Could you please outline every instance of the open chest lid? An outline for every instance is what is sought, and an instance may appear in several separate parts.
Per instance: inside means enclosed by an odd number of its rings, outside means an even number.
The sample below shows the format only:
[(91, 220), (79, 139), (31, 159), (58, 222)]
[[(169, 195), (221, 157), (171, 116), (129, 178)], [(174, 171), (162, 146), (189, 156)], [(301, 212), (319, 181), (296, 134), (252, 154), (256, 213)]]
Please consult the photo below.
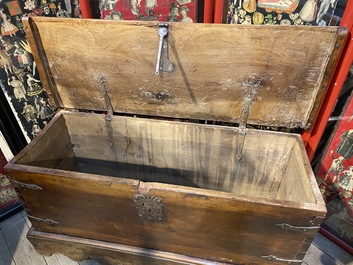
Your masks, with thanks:
[[(257, 26), (206, 24), (173, 23), (160, 25), (156, 22), (90, 20), (32, 17), (23, 22), (39, 72), (53, 104), (58, 108), (99, 111), (110, 110), (114, 112), (177, 118), (196, 119), (241, 123), (246, 118), (248, 124), (293, 128), (309, 128), (314, 119), (347, 33), (346, 29), (337, 27), (273, 26)], [(157, 32), (160, 27), (168, 29), (168, 33), (161, 42), (161, 68), (156, 68), (160, 39)]]

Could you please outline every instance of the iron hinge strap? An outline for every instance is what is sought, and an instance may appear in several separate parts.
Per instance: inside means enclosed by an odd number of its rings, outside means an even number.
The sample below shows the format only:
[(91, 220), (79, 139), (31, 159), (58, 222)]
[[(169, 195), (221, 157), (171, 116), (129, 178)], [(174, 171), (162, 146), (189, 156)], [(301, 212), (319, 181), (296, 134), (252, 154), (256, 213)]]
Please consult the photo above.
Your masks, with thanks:
[(29, 216), (27, 217), (34, 220), (35, 221), (45, 222), (46, 223), (52, 225), (56, 225), (60, 224), (58, 222), (51, 219), (44, 219), (36, 217), (30, 215), (26, 215)]
[(260, 256), (263, 258), (268, 260), (272, 260), (284, 262), (291, 263), (301, 263), (304, 261), (302, 260), (290, 259), (278, 258), (277, 256), (271, 255), (267, 255), (269, 256)]
[(278, 226), (283, 229), (285, 230), (289, 230), (301, 232), (305, 232), (309, 231), (316, 230), (320, 229), (320, 226), (312, 226), (308, 227), (298, 226), (293, 226), (286, 223), (282, 223), (284, 224), (276, 224), (276, 226)]
[(247, 81), (243, 83), (243, 85), (246, 89), (246, 90), (243, 101), (243, 105), (241, 111), (239, 123), (239, 131), (237, 137), (236, 153), (236, 157), (238, 161), (242, 159), (243, 157), (243, 147), (244, 145), (247, 128), (247, 124), (250, 111), (250, 107), (258, 92), (258, 87), (260, 86), (262, 79), (259, 79), (261, 80), (256, 82), (252, 81)]
[(243, 104), (240, 117), (239, 128), (244, 129), (246, 128), (247, 124), (247, 122), (250, 110), (250, 106), (253, 100), (256, 95), (256, 93), (252, 93), (252, 91), (250, 90), (246, 92), (243, 100)]
[(113, 115), (113, 109), (110, 98), (108, 92), (109, 90), (107, 82), (105, 78), (101, 76), (99, 76), (98, 79), (98, 86), (103, 102), (104, 102), (107, 113), (106, 117), (104, 118), (108, 121), (110, 121)]
[(41, 190), (43, 189), (39, 186), (35, 184), (29, 184), (21, 182), (11, 179), (9, 179), (10, 183), (15, 187), (16, 186), (21, 186), (19, 187), (29, 189), (36, 190)]

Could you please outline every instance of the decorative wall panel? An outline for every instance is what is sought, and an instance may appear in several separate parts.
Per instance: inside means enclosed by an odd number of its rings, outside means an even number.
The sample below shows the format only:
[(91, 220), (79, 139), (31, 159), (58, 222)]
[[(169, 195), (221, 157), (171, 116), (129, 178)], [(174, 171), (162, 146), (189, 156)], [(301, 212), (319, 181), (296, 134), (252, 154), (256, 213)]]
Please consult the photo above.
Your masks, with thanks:
[(227, 23), (234, 24), (262, 24), (285, 25), (316, 25), (323, 26), (337, 24), (338, 18), (332, 15), (336, 7), (338, 0), (229, 0), (227, 19)]
[(22, 23), (22, 17), (27, 16), (44, 16), (67, 17), (75, 17), (80, 18), (81, 16), (78, 0), (52, 0), (48, 1), (44, 0), (39, 1), (29, 0), (23, 1), (11, 0), (0, 2), (0, 86), (14, 114), (14, 122), (18, 122), (28, 142), (35, 137), (38, 133), (48, 122), (52, 118), (54, 111), (50, 105), (43, 85), (41, 81), (26, 38)]
[(340, 120), (331, 136), (321, 162), (318, 166), (316, 176), (321, 191), (327, 204), (328, 214), (323, 226), (339, 238), (353, 246), (353, 95), (347, 101)]

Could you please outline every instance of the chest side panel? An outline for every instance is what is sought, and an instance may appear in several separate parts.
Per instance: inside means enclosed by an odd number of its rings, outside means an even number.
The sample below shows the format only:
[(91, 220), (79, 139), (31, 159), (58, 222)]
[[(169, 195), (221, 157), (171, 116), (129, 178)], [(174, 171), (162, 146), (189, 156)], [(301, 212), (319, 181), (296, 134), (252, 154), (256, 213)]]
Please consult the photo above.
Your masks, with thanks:
[[(321, 207), (310, 209), (303, 205), (301, 210), (299, 204), (281, 203), (270, 204), (270, 202), (250, 200), (245, 196), (240, 200), (230, 195), (214, 195), (185, 188), (181, 188), (155, 183), (139, 183), (132, 181), (123, 182), (102, 176), (96, 177), (87, 175), (84, 179), (79, 175), (57, 176), (53, 170), (49, 170), (46, 174), (15, 172), (17, 181), (38, 185), (42, 190), (35, 191), (21, 187), (21, 193), (31, 213), (34, 226), (38, 227), (40, 231), (61, 234), (65, 234), (85, 238), (146, 248), (151, 248), (180, 254), (219, 260), (220, 256), (225, 261), (246, 262), (251, 259), (256, 263), (271, 255), (288, 259), (297, 259), (301, 252), (305, 253), (307, 247), (306, 240), (311, 241), (318, 227), (308, 230), (307, 232), (280, 228), (288, 224), (294, 227), (306, 227), (315, 226), (314, 220), (316, 216), (325, 215)], [(162, 198), (164, 205), (164, 218), (160, 221), (141, 218), (136, 210), (136, 205), (133, 200), (134, 194), (148, 191), (148, 195)], [(49, 223), (42, 222), (46, 220), (53, 220)]]

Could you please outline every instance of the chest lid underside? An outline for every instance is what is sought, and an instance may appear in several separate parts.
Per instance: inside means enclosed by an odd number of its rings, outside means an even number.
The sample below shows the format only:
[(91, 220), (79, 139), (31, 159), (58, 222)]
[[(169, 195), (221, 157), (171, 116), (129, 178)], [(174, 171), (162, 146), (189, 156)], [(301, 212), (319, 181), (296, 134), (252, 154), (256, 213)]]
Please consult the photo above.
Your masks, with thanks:
[[(160, 38), (157, 33), (159, 26), (157, 22), (85, 20), (34, 17), (24, 21), (25, 28), (37, 66), (52, 102), (57, 108), (101, 111), (107, 111), (107, 100), (113, 112), (179, 118), (209, 120), (240, 123), (244, 115), (244, 109), (250, 109), (246, 123), (260, 125), (293, 128), (309, 128), (314, 119), (347, 33), (346, 29), (337, 27), (277, 26), (255, 26), (208, 24), (169, 23), (167, 36), (163, 39), (161, 62), (165, 67), (168, 61), (173, 65), (173, 72), (161, 72), (156, 76), (156, 67)], [(102, 93), (102, 89), (108, 93)]]

